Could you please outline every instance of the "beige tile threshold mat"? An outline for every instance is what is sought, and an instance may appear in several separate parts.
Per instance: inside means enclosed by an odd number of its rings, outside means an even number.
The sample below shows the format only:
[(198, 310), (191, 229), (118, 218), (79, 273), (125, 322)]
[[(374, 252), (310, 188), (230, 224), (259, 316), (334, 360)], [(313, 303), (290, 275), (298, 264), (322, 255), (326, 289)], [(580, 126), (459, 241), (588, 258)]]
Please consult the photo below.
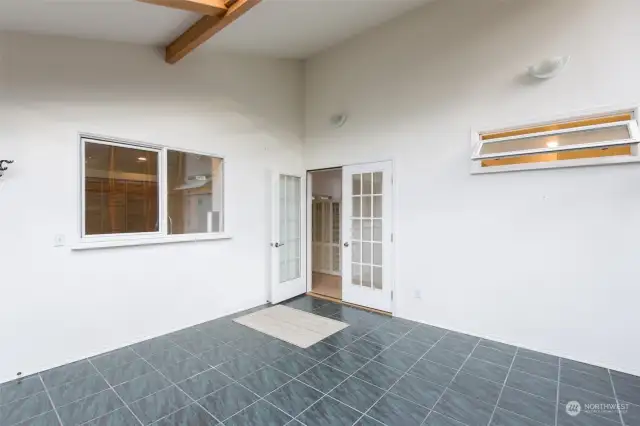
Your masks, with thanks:
[(303, 311), (280, 305), (276, 305), (235, 319), (235, 322), (251, 328), (302, 348), (306, 348), (349, 326), (349, 324)]

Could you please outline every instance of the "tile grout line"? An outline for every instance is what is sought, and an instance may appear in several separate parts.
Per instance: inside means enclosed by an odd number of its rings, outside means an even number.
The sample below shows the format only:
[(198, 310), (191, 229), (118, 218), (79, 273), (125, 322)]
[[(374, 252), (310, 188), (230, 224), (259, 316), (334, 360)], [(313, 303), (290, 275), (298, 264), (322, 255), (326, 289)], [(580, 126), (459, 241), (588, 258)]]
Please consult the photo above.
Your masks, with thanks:
[(38, 376), (43, 386), (44, 390), (48, 398), (54, 412), (55, 413), (57, 418), (60, 423), (60, 425), (61, 425), (65, 424), (63, 423), (55, 405), (50, 395), (47, 387), (45, 384), (41, 374), (39, 373), (38, 372)]
[[(375, 357), (379, 356), (379, 353), (371, 358), (359, 368), (355, 371), (349, 375), (343, 380), (331, 389), (326, 393), (319, 390), (299, 380), (298, 381), (302, 383), (323, 394), (323, 397), (320, 398), (308, 407), (301, 411), (298, 415), (294, 417), (294, 420), (301, 421), (297, 419), (305, 412), (315, 406), (318, 402), (326, 397), (330, 398), (348, 407), (361, 414), (361, 415), (356, 421), (356, 422), (360, 420), (366, 414), (361, 411), (330, 396), (329, 393), (354, 376), (358, 372), (373, 361)], [(364, 339), (365, 336), (373, 331), (377, 330), (390, 320), (387, 320), (382, 322), (368, 332), (356, 339), (347, 346), (351, 345), (357, 341), (362, 340), (369, 342), (368, 340)], [(339, 348), (336, 352), (319, 362), (307, 371), (314, 368), (320, 364), (322, 364), (330, 368), (334, 368), (323, 363), (324, 361), (331, 357), (339, 352), (344, 351), (351, 354), (361, 356), (357, 354), (354, 354), (344, 348)], [(413, 330), (417, 325), (406, 332), (388, 346), (382, 347), (383, 350), (380, 353), (385, 350), (389, 348), (394, 344)], [(303, 374), (306, 373), (306, 371), (295, 377), (299, 377)], [(361, 358), (366, 359), (365, 356)], [(336, 369), (340, 372), (342, 370)], [(367, 384), (369, 382), (363, 381)]]
[(607, 369), (609, 376), (610, 381), (614, 395), (615, 400), (617, 405), (617, 409), (622, 426), (626, 426), (626, 424), (622, 415), (621, 406), (621, 405), (617, 396), (617, 394), (610, 369)]
[[(516, 350), (513, 356), (511, 363), (504, 380), (493, 410), (489, 419), (486, 425), (490, 425), (493, 418), (498, 407), (502, 394), (504, 391), (505, 387), (507, 387), (506, 384), (510, 374), (511, 374), (512, 368), (518, 354), (519, 347), (516, 347)], [(556, 412), (557, 414), (557, 410), (556, 408)], [(559, 384), (558, 387), (559, 389)]]
[[(434, 404), (430, 412), (433, 412), (435, 408), (441, 399), (444, 394), (451, 388), (448, 387), (452, 384), (467, 362), (471, 357), (471, 355), (479, 345), (482, 340), (481, 338), (478, 338), (478, 341), (463, 362), (452, 378), (446, 386), (444, 386), (444, 390)], [(442, 413), (437, 413), (442, 415), (448, 419), (450, 417)], [(425, 422), (429, 415), (422, 421), (421, 426)], [(456, 391), (451, 390), (454, 392)], [(460, 394), (463, 395), (465, 394)]]
[[(100, 372), (90, 359), (87, 359), (87, 360), (105, 382), (109, 387), (109, 388), (117, 397), (123, 404), (123, 406), (127, 408), (135, 418), (140, 424), (141, 425), (143, 425), (143, 423), (138, 417), (129, 407), (126, 403), (121, 397), (115, 390), (113, 386), (107, 381), (105, 376)], [(115, 411), (117, 410), (112, 410)]]
[[(407, 375), (409, 371), (413, 369), (436, 345), (438, 343), (446, 336), (449, 334), (448, 329), (438, 340), (431, 344), (428, 350), (413, 363), (409, 369), (405, 372), (379, 397), (363, 414), (357, 421), (359, 421), (366, 416), (366, 415), (383, 397), (387, 395), (392, 388), (403, 378)], [(419, 327), (421, 325), (417, 325), (414, 329)], [(413, 329), (408, 332), (405, 335), (411, 332)]]
[[(202, 408), (206, 412), (214, 418), (219, 423), (221, 423), (219, 419), (207, 410), (193, 398), (189, 395), (161, 372), (153, 365), (148, 361), (146, 359), (142, 358), (140, 354), (133, 349), (130, 349), (139, 356), (148, 364), (159, 374), (173, 386), (174, 386), (189, 399)], [(153, 423), (161, 419), (156, 419)], [(168, 389), (170, 386), (164, 389)], [(181, 407), (181, 409), (186, 407), (187, 405), (185, 407)], [(129, 408), (132, 412), (134, 411)], [(180, 410), (175, 410), (178, 411)]]

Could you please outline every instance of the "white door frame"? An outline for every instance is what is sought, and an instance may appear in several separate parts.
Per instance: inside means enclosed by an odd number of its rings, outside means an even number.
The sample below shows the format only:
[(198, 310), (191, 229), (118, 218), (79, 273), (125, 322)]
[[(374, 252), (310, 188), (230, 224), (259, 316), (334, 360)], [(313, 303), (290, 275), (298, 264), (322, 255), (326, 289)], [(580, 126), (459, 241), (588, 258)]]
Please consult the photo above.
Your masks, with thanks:
[[(397, 213), (396, 209), (397, 203), (397, 197), (396, 172), (395, 161), (391, 158), (384, 158), (377, 160), (372, 160), (343, 164), (333, 164), (322, 167), (307, 169), (306, 173), (307, 189), (306, 207), (307, 217), (307, 243), (305, 259), (306, 259), (307, 271), (306, 277), (307, 283), (307, 292), (312, 292), (312, 240), (311, 242), (312, 234), (312, 202), (313, 172), (317, 172), (334, 169), (341, 169), (344, 167), (365, 164), (383, 162), (391, 162), (391, 173), (392, 187), (391, 191), (392, 199), (391, 215), (390, 224), (393, 240), (390, 245), (391, 254), (390, 255), (391, 280), (390, 287), (392, 296), (391, 307), (391, 313), (394, 317), (397, 311), (396, 281), (397, 281), (395, 249), (397, 240), (396, 227), (396, 221)], [(344, 238), (344, 230), (341, 230), (341, 245)]]

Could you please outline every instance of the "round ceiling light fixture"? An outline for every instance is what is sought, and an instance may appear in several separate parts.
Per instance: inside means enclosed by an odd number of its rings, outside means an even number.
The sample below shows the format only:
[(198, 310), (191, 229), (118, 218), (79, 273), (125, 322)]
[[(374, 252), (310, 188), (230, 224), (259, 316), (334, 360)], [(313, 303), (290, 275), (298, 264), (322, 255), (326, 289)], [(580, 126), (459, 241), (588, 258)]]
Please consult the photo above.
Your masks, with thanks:
[(570, 56), (560, 56), (548, 58), (534, 65), (528, 66), (528, 74), (532, 77), (539, 79), (549, 79), (554, 77), (558, 75), (564, 68), (570, 60)]

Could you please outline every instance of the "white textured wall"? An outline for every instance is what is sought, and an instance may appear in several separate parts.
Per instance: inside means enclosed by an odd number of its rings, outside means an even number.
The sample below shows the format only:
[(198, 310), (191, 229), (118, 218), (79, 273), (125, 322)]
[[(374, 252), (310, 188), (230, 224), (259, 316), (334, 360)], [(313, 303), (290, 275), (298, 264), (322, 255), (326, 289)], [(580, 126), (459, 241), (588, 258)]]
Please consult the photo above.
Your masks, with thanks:
[[(13, 378), (18, 370), (28, 374), (266, 302), (267, 292), (270, 231), (268, 196), (269, 170), (285, 166), (302, 171), (303, 69), (299, 62), (246, 58), (222, 55), (188, 58), (173, 67), (165, 64), (158, 53), (149, 48), (60, 38), (27, 36), (0, 34), (0, 158), (16, 160), (0, 182), (0, 349), (0, 382)], [(54, 234), (64, 234), (68, 245), (77, 241), (79, 227), (78, 132), (86, 132), (197, 150), (225, 156), (226, 209), (225, 226), (232, 240), (71, 252), (68, 247), (53, 248)]]
[[(396, 313), (400, 316), (634, 373), (640, 375), (638, 256), (640, 252), (640, 165), (581, 168), (471, 176), (469, 170), (471, 128), (492, 128), (601, 107), (640, 104), (640, 63), (636, 54), (640, 39), (640, 2), (633, 0), (510, 0), (445, 0), (435, 2), (313, 58), (307, 65), (305, 162), (308, 169), (388, 159), (394, 159), (396, 178)], [(554, 80), (537, 84), (519, 76), (527, 66), (550, 55), (573, 55), (567, 70)], [(346, 111), (350, 119), (340, 130), (329, 126), (329, 116)]]

